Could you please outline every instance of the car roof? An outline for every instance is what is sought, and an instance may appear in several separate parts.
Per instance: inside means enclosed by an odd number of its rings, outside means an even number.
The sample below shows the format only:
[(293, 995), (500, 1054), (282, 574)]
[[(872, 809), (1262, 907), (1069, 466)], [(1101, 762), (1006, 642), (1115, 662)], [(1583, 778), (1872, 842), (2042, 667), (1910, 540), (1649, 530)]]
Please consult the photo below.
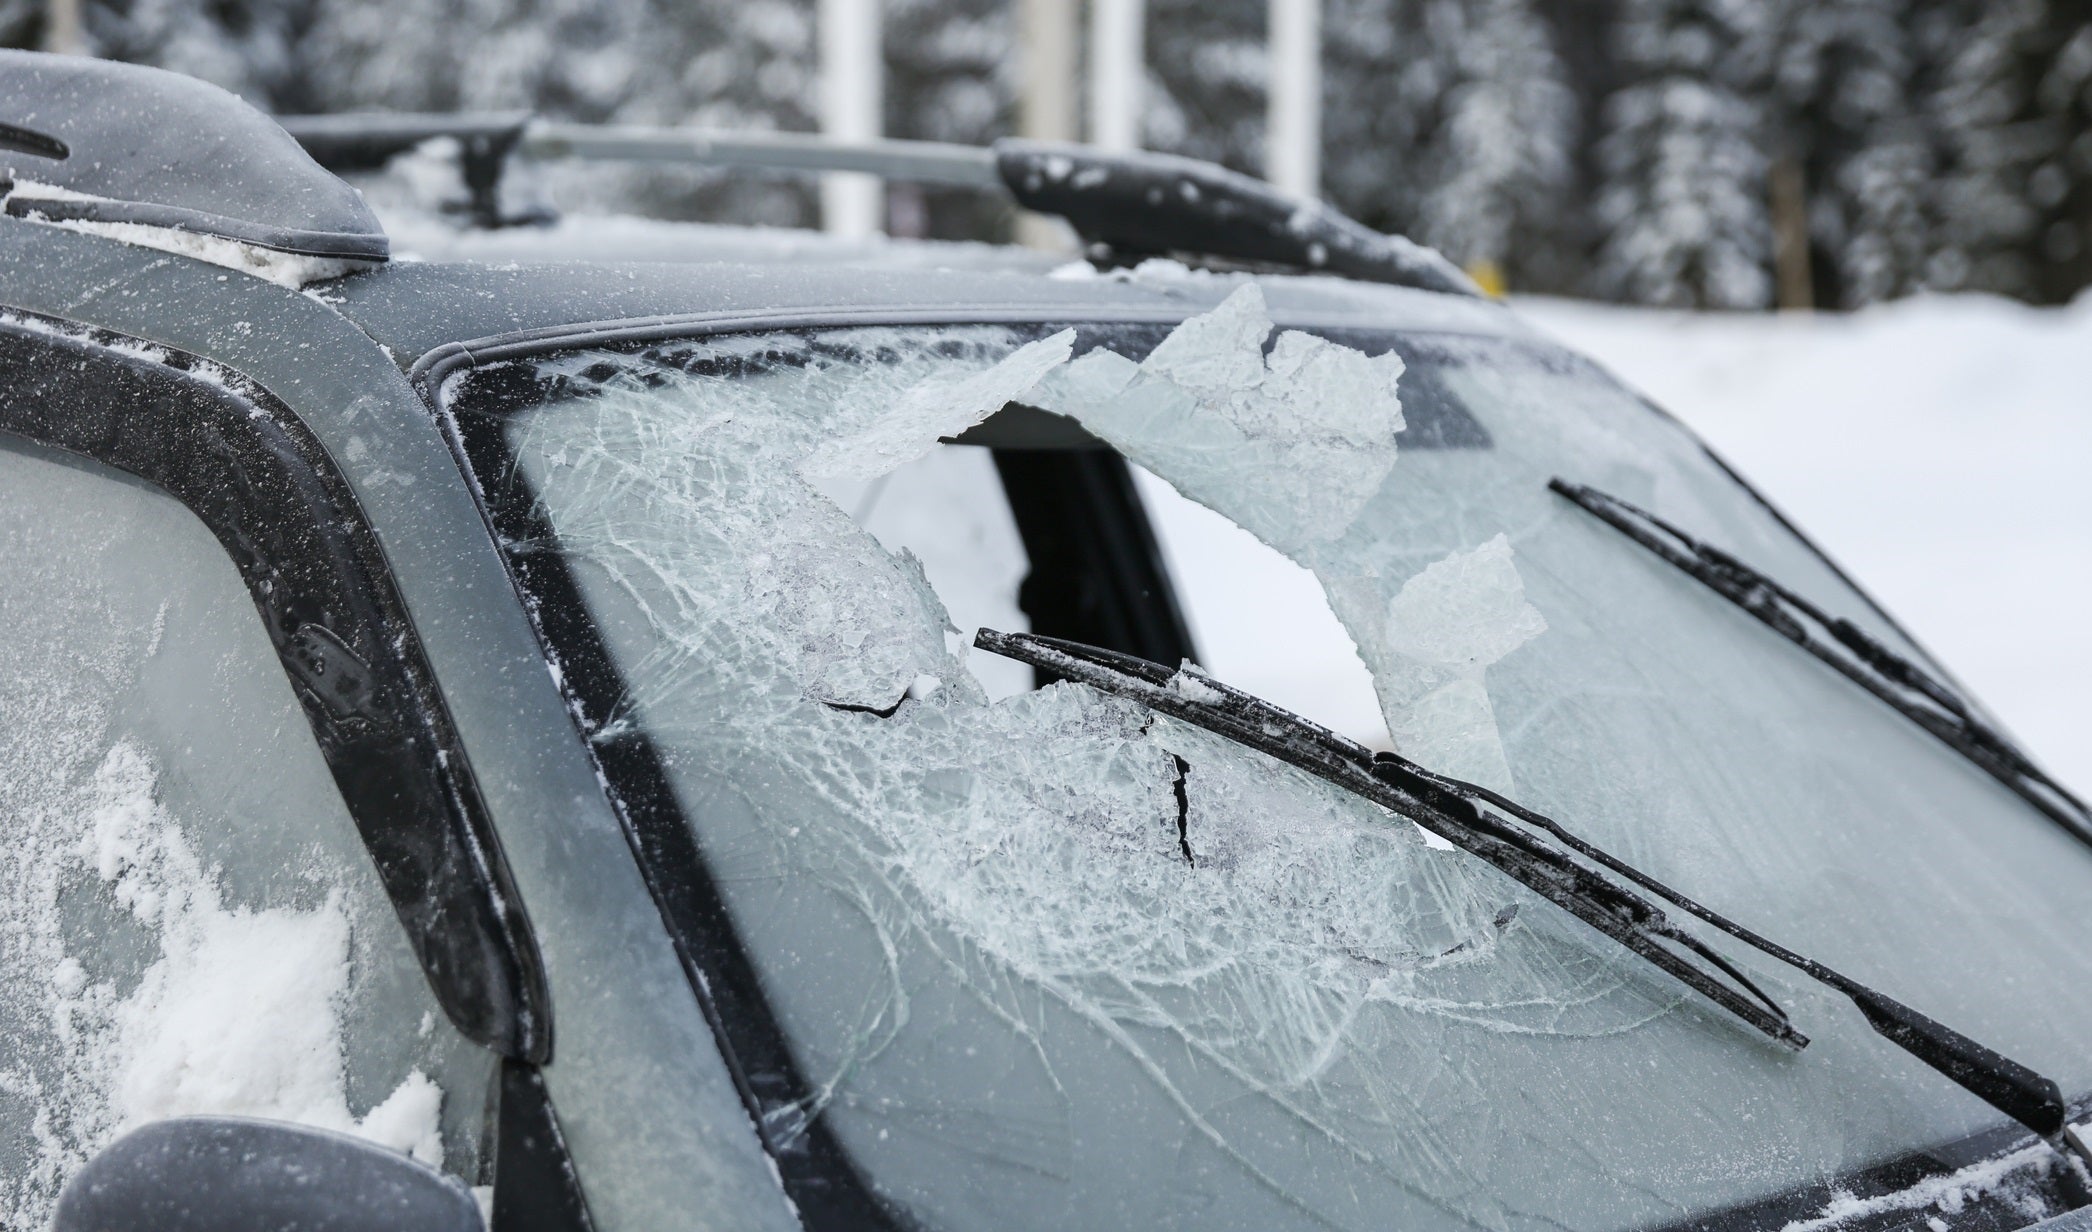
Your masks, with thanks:
[[(1280, 324), (1525, 332), (1438, 254), (1221, 167), (1172, 156), (1013, 140), (982, 148), (900, 141), (848, 148), (799, 135), (747, 135), (542, 124), (523, 116), (334, 116), (274, 121), (220, 89), (158, 69), (21, 52), (0, 52), (0, 108), (9, 119), (9, 148), (34, 174), (0, 177), (0, 203), (9, 219), (98, 231), (135, 247), (143, 264), (190, 258), (256, 273), (288, 288), (353, 265), (379, 265), (309, 288), (383, 347), (406, 372), (442, 348), (471, 358), (491, 343), (537, 342), (774, 324), (973, 321), (1179, 320), (1214, 307), (1250, 275), (1195, 272), (1168, 260), (1108, 273), (1049, 253), (998, 245), (838, 239), (813, 233), (580, 216), (546, 227), (510, 227), (490, 189), (516, 144), (591, 158), (712, 157), (729, 145), (764, 165), (826, 170), (859, 163), (905, 175), (950, 175), (1071, 225), (1097, 252), (1200, 254), (1190, 258), (1321, 272), (1255, 276)], [(438, 138), (469, 143), (458, 153), (469, 189), (488, 198), (465, 212), (492, 231), (466, 232), (437, 213), (380, 220), (369, 199), (333, 171), (382, 168)], [(50, 251), (53, 277), (85, 253), (23, 233), (33, 252)], [(165, 142), (138, 144), (141, 115), (176, 116)], [(493, 168), (471, 162), (469, 141), (500, 139)]]
[[(1214, 273), (1162, 261), (1108, 273), (1062, 255), (1006, 246), (895, 241), (840, 241), (809, 231), (725, 227), (624, 218), (568, 219), (552, 229), (443, 233), (405, 228), (395, 239), (403, 259), (328, 285), (318, 293), (388, 349), (404, 370), (438, 349), (523, 340), (672, 334), (787, 325), (989, 321), (1176, 321), (1209, 310), (1247, 281), (1255, 280), (1280, 326), (1442, 331), (1531, 338), (1535, 333), (1503, 306), (1485, 300), (1325, 276)], [(613, 257), (644, 251), (651, 260), (575, 259), (577, 255)], [(454, 259), (414, 260), (420, 254)]]

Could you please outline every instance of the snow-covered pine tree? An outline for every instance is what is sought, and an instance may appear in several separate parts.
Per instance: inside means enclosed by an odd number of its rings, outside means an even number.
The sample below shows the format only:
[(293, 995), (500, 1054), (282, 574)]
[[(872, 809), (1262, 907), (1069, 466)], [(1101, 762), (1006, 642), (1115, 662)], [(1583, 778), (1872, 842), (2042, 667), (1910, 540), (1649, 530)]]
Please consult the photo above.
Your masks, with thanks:
[(304, 80), (298, 49), (317, 7), (313, 0), (216, 0), (82, 0), (81, 26), (87, 52), (101, 57), (154, 64), (214, 82), (264, 107), (281, 107), (285, 100), (302, 99)]
[(1934, 144), (1922, 98), (1916, 7), (1911, 0), (1838, 0), (1786, 4), (1773, 65), (1770, 100), (1776, 132), (1774, 147), (1795, 160), (1807, 200), (1807, 223), (1814, 259), (1816, 303), (1851, 307), (1903, 294), (1922, 285), (1932, 241)]
[(46, 0), (0, 0), (0, 47), (15, 48), (37, 47), (43, 43), (46, 14)]
[[(372, 109), (409, 111), (522, 110), (572, 120), (801, 129), (814, 127), (811, 0), (359, 0), (351, 5), (302, 0), (86, 0), (85, 29), (93, 53), (175, 69), (230, 87), (264, 108), (284, 112)], [(540, 179), (554, 199), (578, 209), (636, 209), (667, 216), (795, 225), (815, 218), (808, 184), (739, 173), (621, 167), (550, 168)], [(33, 38), (41, 23), (17, 19), (0, 7), (0, 29), (21, 28), (17, 42)]]
[(1324, 11), (1324, 193), (1339, 208), (1370, 227), (1406, 234), (1418, 231), (1426, 188), (1423, 136), (1430, 126), (1424, 114), (1444, 92), (1448, 74), (1443, 57), (1433, 53), (1419, 31), (1414, 0), (1327, 0)]
[[(1016, 6), (1007, 0), (885, 0), (886, 132), (897, 137), (985, 145), (1014, 131), (1017, 59), (1009, 53), (1015, 36)], [(1006, 233), (1014, 211), (993, 197), (976, 192), (894, 184), (889, 189), (889, 226), (898, 233), (961, 239), (992, 238)]]
[[(765, 129), (809, 131), (819, 128), (813, 0), (648, 0), (661, 33), (643, 32), (637, 52), (662, 63), (668, 80), (621, 110), (618, 118), (632, 122), (691, 125), (732, 130)], [(660, 173), (638, 200), (652, 214), (670, 202), (669, 216), (749, 224), (789, 226), (819, 225), (819, 209), (812, 180), (760, 175), (739, 171)]]
[[(524, 110), (564, 120), (751, 128), (812, 128), (811, 14), (800, 0), (683, 3), (639, 0), (366, 0), (354, 5), (330, 5), (307, 45), (325, 109)], [(571, 209), (640, 211), (670, 217), (799, 223), (813, 220), (811, 191), (802, 183), (735, 173), (631, 166), (557, 166), (536, 175), (539, 191)]]
[(2037, 207), (2045, 211), (2039, 249), (2045, 261), (2035, 294), (2044, 301), (2065, 302), (2092, 284), (2092, 0), (2052, 0), (2051, 46), (2056, 49), (2046, 62), (2035, 100), (2054, 140), (2053, 152), (2029, 187)]
[[(1268, 61), (1266, 56), (1267, 0), (1149, 0), (1148, 55), (1151, 73), (1144, 127), (1150, 147), (1217, 162), (1252, 175), (1264, 173), (1263, 141)], [(1325, 79), (1325, 111), (1347, 105), (1331, 92)], [(1324, 150), (1332, 148), (1325, 128)], [(1329, 46), (1329, 32), (1325, 26), (1325, 47)]]
[(1566, 289), (1576, 266), (1580, 211), (1572, 199), (1578, 112), (1546, 24), (1537, 17), (1530, 0), (1334, 0), (1325, 19), (1329, 106), (1325, 118), (1325, 188), (1333, 203), (1371, 226), (1411, 235), (1443, 249), (1456, 263), (1495, 263), (1520, 289)]
[(1945, 235), (1934, 261), (1934, 283), (2052, 301), (2064, 299), (2092, 280), (2092, 90), (2092, 4), (2083, 0), (1964, 0), (1962, 30), (1947, 56), (1935, 104), (1948, 168), (1944, 188)]
[(1420, 237), (1464, 266), (1494, 265), (1517, 287), (1557, 285), (1561, 276), (1560, 241), (1572, 216), (1573, 143), (1578, 130), (1574, 101), (1544, 24), (1537, 19), (1528, 0), (1424, 0), (1425, 30), (1451, 69), (1426, 146), (1424, 193), (1418, 223)]
[(1751, 0), (1623, 0), (1614, 34), (1624, 82), (1608, 101), (1598, 153), (1604, 179), (1595, 205), (1603, 235), (1591, 289), (1603, 296), (1663, 305), (1750, 308), (1768, 305), (1771, 293), (1765, 116), (1760, 102), (1767, 47), (1766, 13)]
[(1964, 17), (1959, 45), (1949, 48), (1935, 105), (1947, 164), (1943, 193), (1944, 231), (1933, 264), (1933, 282), (1944, 288), (1972, 288), (2019, 295), (2029, 294), (2035, 277), (2027, 247), (2038, 226), (2038, 213), (2026, 198), (2027, 183), (2047, 144), (2027, 126), (2037, 75), (2025, 49), (2037, 39), (2045, 0), (1965, 0), (1957, 6)]

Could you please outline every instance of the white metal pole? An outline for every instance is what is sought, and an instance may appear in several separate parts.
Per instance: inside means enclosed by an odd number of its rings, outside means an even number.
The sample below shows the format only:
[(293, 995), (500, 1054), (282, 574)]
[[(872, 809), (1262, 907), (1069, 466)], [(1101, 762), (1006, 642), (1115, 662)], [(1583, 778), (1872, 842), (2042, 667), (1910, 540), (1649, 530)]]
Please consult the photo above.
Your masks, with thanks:
[[(816, 16), (820, 81), (821, 124), (823, 133), (837, 140), (870, 141), (882, 135), (883, 61), (879, 0), (819, 0)], [(824, 229), (839, 235), (855, 237), (875, 235), (882, 229), (884, 185), (878, 178), (864, 173), (825, 173), (820, 189)]]
[(81, 18), (80, 0), (48, 0), (42, 49), (48, 52), (76, 55), (85, 53), (85, 43)]
[[(1077, 141), (1079, 129), (1077, 78), (1080, 24), (1077, 0), (1020, 0), (1020, 55), (1021, 83), (1018, 118), (1020, 135), (1036, 140), (1064, 142)], [(1022, 214), (1018, 221), (1018, 239), (1029, 246), (1052, 249), (1067, 247), (1067, 228), (1039, 215)]]
[(1266, 178), (1279, 188), (1299, 196), (1320, 196), (1321, 89), (1320, 0), (1269, 0), (1269, 89), (1267, 99)]
[(1077, 99), (1075, 87), (1079, 26), (1076, 0), (1020, 0), (1021, 91), (1019, 101), (1019, 126), (1022, 136), (1045, 141), (1077, 141)]
[(1140, 148), (1144, 102), (1145, 66), (1144, 44), (1145, 0), (1091, 0), (1089, 120), (1091, 142), (1104, 149), (1125, 151)]

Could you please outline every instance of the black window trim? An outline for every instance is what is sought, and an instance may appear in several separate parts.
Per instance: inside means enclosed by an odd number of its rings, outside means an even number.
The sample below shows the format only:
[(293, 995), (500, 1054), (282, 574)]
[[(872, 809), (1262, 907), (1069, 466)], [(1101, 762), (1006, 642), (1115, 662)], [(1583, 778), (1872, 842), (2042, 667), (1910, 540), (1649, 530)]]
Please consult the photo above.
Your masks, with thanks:
[(550, 990), (533, 933), (463, 746), (375, 533), (342, 474), (297, 413), (256, 383), (206, 359), (166, 346), (13, 308), (0, 315), (0, 433), (121, 471), (178, 500), (204, 523), (233, 560), (439, 1005), (461, 1034), (505, 1057), (541, 1065), (552, 1057)]
[[(710, 314), (591, 322), (526, 330), (441, 345), (420, 356), (408, 370), (410, 380), (438, 421), (461, 469), (470, 481), (549, 663), (560, 666), (561, 687), (582, 738), (652, 888), (650, 861), (677, 847), (693, 884), (673, 890), (703, 901), (693, 917), (708, 920), (704, 957), (691, 953), (660, 889), (655, 895), (727, 1063), (805, 1228), (913, 1228), (913, 1219), (876, 1194), (821, 1116), (795, 1123), (802, 1131), (788, 1148), (773, 1146), (771, 1128), (781, 1118), (808, 1105), (813, 1088), (799, 1070), (666, 777), (659, 752), (638, 725), (627, 725), (612, 746), (587, 738), (617, 713), (629, 691), (594, 627), (571, 571), (557, 552), (513, 553), (507, 544), (554, 542), (555, 532), (536, 511), (502, 499), (484, 477), (513, 475), (516, 461), (498, 431), (470, 431), (452, 407), (452, 383), (485, 367), (572, 350), (641, 345), (743, 333), (905, 325), (1144, 325), (1179, 323), (1188, 312), (1137, 308), (1121, 311), (1035, 305), (1018, 308)], [(2023, 1127), (2006, 1123), (1721, 1210), (1647, 1226), (1646, 1232), (1755, 1232), (1815, 1217), (1836, 1197), (1881, 1197), (2021, 1149), (2036, 1140)], [(1554, 350), (1626, 390), (1656, 415), (1685, 431), (1702, 452), (1911, 646), (1919, 646), (1878, 603), (1677, 416), (1639, 394), (1583, 355), (1549, 340), (1333, 319), (1278, 322), (1281, 328), (1381, 329), (1393, 334), (1502, 341)], [(2036, 1218), (1996, 1191), (1966, 1198), (1956, 1231), (2017, 1229), (2092, 1203), (2067, 1161), (2042, 1176), (2049, 1212)], [(1900, 1232), (1928, 1211), (1890, 1210), (1840, 1221), (1841, 1232)], [(2071, 1123), (2092, 1119), (2092, 1092), (2069, 1101)], [(754, 1043), (764, 1090), (753, 1084), (740, 1050)], [(602, 761), (603, 752), (630, 759), (621, 767)], [(618, 783), (638, 788), (629, 800)]]

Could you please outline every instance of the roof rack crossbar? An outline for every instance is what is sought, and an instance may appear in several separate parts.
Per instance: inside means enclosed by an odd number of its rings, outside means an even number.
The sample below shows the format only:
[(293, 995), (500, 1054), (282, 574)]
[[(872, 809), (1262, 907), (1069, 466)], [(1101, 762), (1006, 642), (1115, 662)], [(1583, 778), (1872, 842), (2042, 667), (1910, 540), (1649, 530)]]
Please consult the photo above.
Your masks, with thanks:
[(1469, 296), (1481, 291), (1441, 255), (1404, 238), (1377, 233), (1318, 201), (1290, 197), (1260, 180), (1197, 160), (1147, 152), (1112, 153), (1086, 146), (1004, 139), (988, 147), (891, 139), (847, 143), (812, 134), (561, 123), (508, 114), (291, 116), (280, 121), (322, 164), (338, 170), (366, 170), (431, 137), (454, 137), (472, 199), (465, 208), (482, 226), (506, 224), (493, 201), (499, 170), (511, 156), (536, 160), (589, 159), (700, 166), (728, 166), (801, 173), (840, 171), (998, 192), (1023, 208), (1064, 218), (1089, 246), (1091, 259), (1118, 265), (1153, 256), (1303, 271)]
[(947, 143), (887, 139), (859, 142), (837, 141), (810, 134), (787, 132), (732, 132), (666, 127), (608, 126), (538, 122), (525, 129), (518, 152), (525, 157), (546, 160), (570, 158), (746, 167), (801, 172), (845, 171), (866, 173), (894, 180), (949, 184), (992, 190), (1004, 187), (993, 150)]

